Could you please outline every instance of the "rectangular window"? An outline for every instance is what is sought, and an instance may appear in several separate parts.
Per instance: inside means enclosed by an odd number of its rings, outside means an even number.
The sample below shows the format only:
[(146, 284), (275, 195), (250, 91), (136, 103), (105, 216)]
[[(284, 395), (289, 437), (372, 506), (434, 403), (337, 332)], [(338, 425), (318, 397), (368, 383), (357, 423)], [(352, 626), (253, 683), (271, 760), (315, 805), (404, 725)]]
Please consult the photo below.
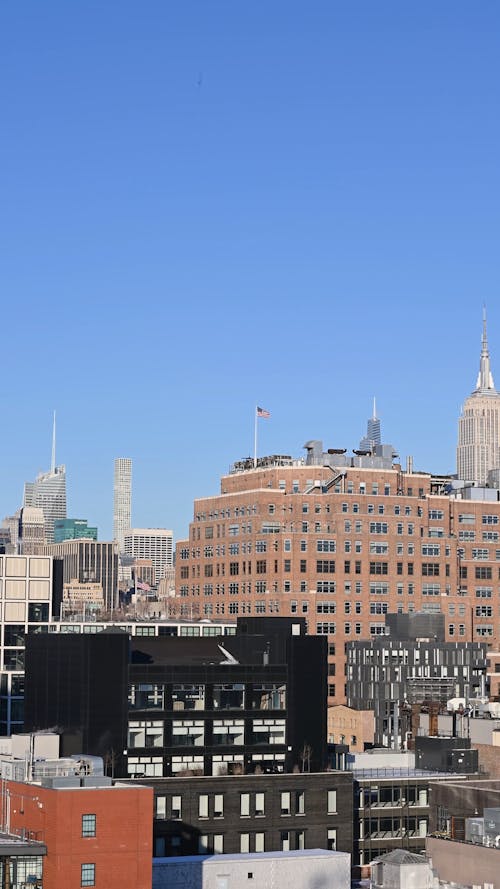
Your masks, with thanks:
[(208, 798), (209, 800), (208, 794), (199, 794), (199, 818), (208, 818)]
[(295, 808), (296, 814), (305, 814), (305, 791), (296, 791), (295, 798), (296, 810)]
[(250, 793), (240, 793), (240, 815), (243, 817), (250, 817)]
[(492, 568), (488, 566), (475, 566), (475, 578), (482, 580), (492, 580)]
[(265, 793), (261, 792), (255, 792), (255, 816), (263, 816), (265, 813)]
[(91, 887), (95, 886), (95, 863), (81, 863), (81, 887)]
[[(155, 818), (160, 819), (166, 819), (166, 796), (162, 795), (163, 796), (155, 796)], [(82, 837), (83, 835), (83, 823), (82, 826)], [(95, 837), (95, 833), (90, 835)], [(82, 816), (82, 820), (83, 818), (86, 816)]]
[(82, 814), (82, 837), (96, 837), (96, 814)]
[(171, 815), (172, 819), (180, 819), (182, 816), (182, 799), (180, 795), (172, 795), (171, 808)]
[(381, 575), (388, 575), (388, 563), (384, 561), (380, 562), (370, 561), (369, 566), (370, 574)]
[(337, 832), (335, 828), (331, 828), (333, 829), (328, 829), (327, 834), (327, 849), (331, 851), (336, 851), (336, 844), (337, 838), (336, 836)]
[(291, 796), (290, 792), (281, 792), (281, 815), (291, 815)]
[(337, 812), (337, 794), (336, 790), (327, 790), (327, 814), (333, 814)]

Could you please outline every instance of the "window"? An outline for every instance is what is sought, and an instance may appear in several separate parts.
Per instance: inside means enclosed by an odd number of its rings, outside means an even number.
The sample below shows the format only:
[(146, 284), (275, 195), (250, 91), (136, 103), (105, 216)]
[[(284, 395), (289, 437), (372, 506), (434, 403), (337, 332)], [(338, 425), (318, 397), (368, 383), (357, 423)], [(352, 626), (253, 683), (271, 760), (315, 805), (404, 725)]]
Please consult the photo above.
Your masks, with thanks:
[(199, 797), (199, 813), (198, 811), (199, 818), (208, 818), (208, 803), (209, 799), (208, 794), (200, 794)]
[(305, 814), (305, 791), (296, 791), (295, 798), (296, 810), (296, 814)]
[(316, 543), (317, 548), (317, 552), (330, 552), (334, 553), (336, 550), (336, 544), (335, 540), (331, 539), (318, 539)]
[(240, 793), (240, 816), (245, 817), (250, 817), (250, 793)]
[(96, 814), (82, 814), (82, 837), (96, 837)]
[(172, 819), (180, 819), (182, 816), (182, 799), (180, 795), (172, 795), (171, 808), (171, 815)]
[(388, 526), (387, 522), (370, 522), (369, 528), (370, 534), (382, 534), (386, 535), (388, 532)]
[(487, 566), (475, 566), (475, 578), (483, 580), (492, 580), (492, 568)]
[(255, 792), (255, 816), (263, 816), (265, 813), (265, 792)]
[[(166, 819), (166, 796), (162, 795), (163, 796), (155, 796), (155, 813), (154, 817), (157, 819)], [(82, 835), (84, 835), (83, 832), (83, 824), (82, 827)], [(86, 816), (82, 816), (82, 820), (83, 818)], [(96, 836), (93, 833), (92, 836)]]
[(439, 563), (422, 563), (422, 576), (439, 576), (440, 571), (440, 567)]
[(369, 566), (370, 574), (381, 575), (388, 575), (388, 563), (384, 561), (385, 562), (380, 562), (370, 561)]
[(81, 886), (84, 887), (95, 886), (95, 863), (82, 863), (81, 866)]
[(335, 560), (317, 560), (316, 569), (317, 573), (335, 573)]
[(290, 851), (290, 831), (280, 831), (280, 845), (281, 851)]
[(223, 794), (214, 794), (214, 818), (222, 818), (224, 814), (224, 799)]
[(480, 560), (485, 561), (489, 559), (489, 550), (486, 548), (472, 548), (472, 558), (475, 560)]
[(327, 834), (327, 849), (331, 851), (336, 851), (336, 829), (328, 829)]
[(281, 792), (281, 815), (291, 815), (291, 792)]

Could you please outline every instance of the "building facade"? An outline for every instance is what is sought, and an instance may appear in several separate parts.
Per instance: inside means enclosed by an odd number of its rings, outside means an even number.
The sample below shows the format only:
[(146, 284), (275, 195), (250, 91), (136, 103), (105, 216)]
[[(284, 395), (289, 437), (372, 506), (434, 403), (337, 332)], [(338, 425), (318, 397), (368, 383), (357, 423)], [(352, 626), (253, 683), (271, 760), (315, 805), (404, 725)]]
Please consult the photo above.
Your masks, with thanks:
[(20, 510), (19, 525), (18, 544), (17, 548), (20, 553), (27, 555), (31, 554), (35, 555), (42, 554), (46, 539), (44, 514), (42, 508), (32, 507), (24, 507)]
[(129, 458), (117, 458), (114, 462), (114, 501), (113, 524), (113, 537), (118, 545), (119, 552), (124, 551), (124, 537), (125, 533), (131, 526), (132, 471), (132, 460)]
[(124, 536), (124, 551), (127, 556), (140, 560), (151, 560), (154, 570), (155, 584), (165, 577), (167, 571), (173, 567), (173, 534), (171, 530), (159, 528), (135, 528), (127, 530)]
[(67, 540), (80, 539), (88, 539), (97, 540), (98, 531), (97, 527), (88, 526), (87, 520), (81, 519), (68, 519), (57, 519), (54, 524), (54, 543), (61, 543)]
[[(82, 750), (106, 758), (113, 750), (116, 755), (116, 775), (140, 778), (291, 772), (295, 766), (303, 771), (318, 771), (326, 766), (326, 640), (304, 635), (304, 621), (262, 620), (239, 622), (236, 636), (191, 638), (130, 636), (126, 633), (28, 635), (26, 642), (25, 727), (29, 732), (64, 725), (63, 748), (64, 755)], [(44, 679), (51, 675), (50, 688)]]
[(76, 582), (86, 584), (101, 584), (106, 611), (111, 612), (117, 607), (118, 575), (118, 556), (116, 544), (109, 542), (99, 542), (87, 539), (71, 540), (45, 547), (45, 553), (62, 560), (64, 585)]
[(431, 701), (440, 703), (444, 709), (450, 698), (469, 699), (476, 696), (486, 671), (486, 644), (478, 642), (444, 642), (444, 614), (415, 614), (387, 615), (388, 635), (378, 636), (369, 640), (350, 641), (347, 645), (347, 698), (349, 706), (355, 709), (369, 709), (373, 711), (375, 723), (375, 745), (405, 747), (411, 730), (411, 705)]
[(500, 395), (495, 388), (490, 366), (490, 360), (487, 337), (486, 320), (484, 315), (480, 367), (475, 390), (465, 401), (459, 421), (457, 455), (457, 472), (458, 478), (480, 485), (487, 485), (489, 473), (500, 468)]
[(66, 470), (64, 465), (58, 466), (54, 465), (49, 472), (39, 474), (34, 482), (29, 482), (25, 484), (23, 507), (36, 507), (42, 509), (45, 521), (45, 541), (51, 544), (54, 540), (54, 524), (56, 519), (66, 519)]
[(318, 849), (336, 850), (351, 853), (353, 840), (353, 780), (350, 772), (325, 772), (321, 773), (279, 774), (244, 776), (171, 778), (147, 783), (154, 787), (154, 853), (157, 857), (221, 853), (225, 854)]
[(234, 465), (230, 473), (222, 477), (220, 494), (195, 500), (188, 538), (176, 544), (176, 594), (181, 616), (203, 619), (234, 617), (238, 615), (285, 615), (306, 617), (309, 632), (327, 636), (329, 645), (329, 704), (345, 703), (345, 643), (385, 634), (386, 613), (437, 612), (444, 616), (445, 642), (480, 642), (499, 648), (500, 543), (500, 502), (497, 490), (453, 485), (454, 480), (412, 470), (411, 460), (405, 470), (395, 461), (391, 446), (377, 446), (375, 454), (347, 456), (342, 448), (324, 451), (320, 442), (307, 442), (305, 459), (277, 456), (260, 459), (255, 469), (251, 460)]
[(27, 879), (23, 885), (41, 885), (55, 889), (62, 886), (91, 887), (110, 889), (152, 889), (152, 790), (144, 786), (106, 783), (102, 778), (82, 778), (47, 778), (39, 782), (2, 781), (2, 811), (8, 813), (10, 833), (31, 837), (42, 842), (47, 851), (43, 861), (43, 877), (39, 874), (40, 883)]
[(0, 621), (2, 631), (0, 637), (0, 735), (6, 735), (22, 729), (24, 716), (24, 672), (25, 640), (28, 633), (46, 634), (52, 617), (54, 601), (58, 601), (62, 595), (62, 574), (51, 558), (46, 556), (0, 555), (0, 594), (2, 607)]

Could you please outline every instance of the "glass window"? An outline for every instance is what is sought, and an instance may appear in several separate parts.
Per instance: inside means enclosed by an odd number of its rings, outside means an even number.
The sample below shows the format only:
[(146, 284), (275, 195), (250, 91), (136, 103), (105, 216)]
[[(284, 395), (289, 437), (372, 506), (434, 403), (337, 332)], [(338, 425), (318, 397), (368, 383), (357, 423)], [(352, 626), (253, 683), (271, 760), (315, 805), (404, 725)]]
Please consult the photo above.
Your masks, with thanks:
[(337, 812), (337, 794), (336, 790), (327, 790), (327, 806), (328, 804), (327, 810), (328, 814), (332, 814)]
[(243, 817), (249, 817), (250, 813), (250, 793), (240, 793), (240, 815)]
[(208, 794), (199, 794), (199, 805), (198, 807), (199, 811), (198, 813), (200, 818), (208, 818), (208, 801), (209, 799)]
[(255, 792), (255, 813), (257, 816), (261, 816), (265, 814), (265, 792)]
[(291, 792), (281, 792), (281, 815), (291, 815)]
[(213, 703), (214, 709), (243, 709), (244, 705), (244, 684), (232, 683), (230, 684), (215, 684), (213, 687)]
[(81, 866), (81, 887), (95, 886), (95, 863), (82, 863)]
[(96, 837), (96, 814), (82, 814), (82, 837)]

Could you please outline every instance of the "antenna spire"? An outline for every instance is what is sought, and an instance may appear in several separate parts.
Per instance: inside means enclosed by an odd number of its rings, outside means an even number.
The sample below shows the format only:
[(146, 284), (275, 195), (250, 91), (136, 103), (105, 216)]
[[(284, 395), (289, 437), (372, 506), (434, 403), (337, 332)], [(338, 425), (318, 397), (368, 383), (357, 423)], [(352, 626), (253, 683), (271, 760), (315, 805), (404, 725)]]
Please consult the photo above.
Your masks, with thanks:
[(51, 468), (51, 472), (54, 473), (56, 466), (56, 412), (54, 409), (53, 416), (53, 426), (52, 445)]
[(495, 388), (493, 378), (491, 371), (487, 335), (486, 307), (483, 304), (483, 322), (482, 343), (480, 361), (480, 367), (476, 385), (476, 391), (489, 391), (495, 393)]
[(377, 419), (376, 412), (376, 398), (374, 395), (373, 402), (373, 415), (372, 419), (375, 420)]

